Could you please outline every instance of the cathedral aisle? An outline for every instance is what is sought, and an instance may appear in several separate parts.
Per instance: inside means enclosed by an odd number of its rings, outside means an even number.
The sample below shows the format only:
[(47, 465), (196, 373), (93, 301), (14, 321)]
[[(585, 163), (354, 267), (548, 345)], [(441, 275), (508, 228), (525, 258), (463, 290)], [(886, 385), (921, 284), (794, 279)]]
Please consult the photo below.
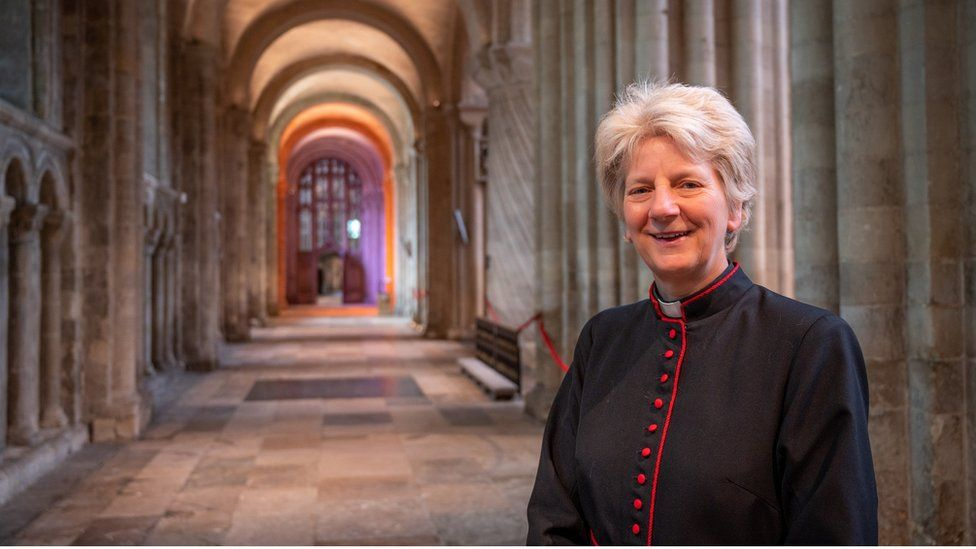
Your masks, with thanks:
[(298, 545), (327, 544), (522, 544), (526, 535), (525, 508), (537, 462), (543, 425), (523, 415), (519, 402), (494, 403), (460, 372), (454, 359), (471, 351), (459, 343), (421, 339), (403, 320), (387, 318), (274, 318), (268, 328), (253, 329), (251, 342), (224, 346), (221, 369), (207, 374), (182, 374), (168, 389), (157, 418), (140, 440), (125, 444), (92, 444), (0, 509), (0, 541), (7, 544)]

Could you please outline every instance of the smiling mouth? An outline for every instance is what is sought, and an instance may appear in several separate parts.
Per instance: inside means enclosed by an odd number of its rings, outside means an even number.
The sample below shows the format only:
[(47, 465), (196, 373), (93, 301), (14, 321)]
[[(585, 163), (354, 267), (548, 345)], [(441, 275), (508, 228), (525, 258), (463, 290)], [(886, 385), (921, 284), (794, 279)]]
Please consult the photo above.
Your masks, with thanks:
[(691, 231), (685, 231), (683, 232), (668, 232), (653, 234), (651, 235), (654, 239), (662, 241), (670, 241), (688, 235)]

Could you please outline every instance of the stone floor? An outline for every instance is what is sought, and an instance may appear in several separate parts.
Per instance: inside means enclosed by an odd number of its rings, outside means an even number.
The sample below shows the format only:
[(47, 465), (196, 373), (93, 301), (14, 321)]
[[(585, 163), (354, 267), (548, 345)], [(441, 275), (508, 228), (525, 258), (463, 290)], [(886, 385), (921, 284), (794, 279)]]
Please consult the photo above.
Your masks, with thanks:
[(465, 544), (500, 545), (525, 543), (525, 508), (537, 463), (542, 425), (522, 414), (520, 402), (493, 403), (458, 369), (455, 359), (471, 352), (459, 343), (419, 339), (405, 322), (388, 318), (290, 318), (254, 332), (253, 341), (222, 349), (223, 368), (208, 374), (184, 374), (168, 386), (168, 400), (142, 439), (128, 444), (91, 444), (0, 510), (0, 542), (7, 544), (160, 545)]

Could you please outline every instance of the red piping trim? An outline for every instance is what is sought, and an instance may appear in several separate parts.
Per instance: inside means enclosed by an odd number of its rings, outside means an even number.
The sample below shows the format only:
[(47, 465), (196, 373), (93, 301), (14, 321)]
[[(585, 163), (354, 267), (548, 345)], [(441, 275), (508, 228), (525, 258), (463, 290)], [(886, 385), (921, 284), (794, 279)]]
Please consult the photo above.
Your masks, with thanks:
[(597, 541), (594, 534), (594, 533), (592, 529), (589, 531), (591, 544), (594, 546), (598, 546), (600, 545)]
[[(652, 484), (649, 509), (647, 546), (652, 544), (654, 513), (656, 502), (656, 494), (663, 451), (672, 416), (677, 393), (681, 367), (685, 356), (687, 337), (684, 316), (684, 310), (682, 307), (682, 320), (666, 319), (664, 321), (676, 323), (681, 327), (681, 334), (682, 340), (680, 354), (674, 371), (672, 393), (662, 431), (655, 463)], [(713, 287), (717, 287), (724, 279)]]
[[(685, 320), (685, 307), (689, 304), (713, 292), (726, 282), (739, 270), (740, 266), (737, 262), (733, 262), (733, 269), (726, 275), (701, 292), (692, 296), (685, 301), (680, 302), (682, 313), (682, 320)], [(654, 305), (655, 310), (659, 318), (663, 320), (670, 319), (661, 311), (659, 303), (653, 292), (656, 282), (649, 287), (649, 299)]]
[(711, 293), (731, 278), (739, 269), (739, 263), (734, 263), (733, 269), (725, 276), (707, 289), (684, 302), (682, 302), (682, 307), (686, 306), (691, 303)]

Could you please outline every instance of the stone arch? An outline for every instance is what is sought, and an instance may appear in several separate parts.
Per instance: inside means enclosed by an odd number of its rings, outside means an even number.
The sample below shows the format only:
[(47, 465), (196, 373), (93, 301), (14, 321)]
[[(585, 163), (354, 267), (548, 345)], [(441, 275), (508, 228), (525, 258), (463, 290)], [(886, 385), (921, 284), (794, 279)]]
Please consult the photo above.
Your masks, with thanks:
[(39, 193), (38, 201), (49, 206), (53, 209), (67, 210), (70, 203), (70, 197), (66, 178), (64, 176), (64, 171), (59, 163), (50, 154), (42, 153), (37, 163), (36, 171), (39, 175), (36, 185)]
[[(380, 153), (374, 136), (363, 135), (358, 128), (352, 128), (338, 124), (318, 127), (317, 121), (313, 120), (305, 125), (315, 128), (296, 139), (287, 156), (284, 183), (288, 189), (295, 189), (303, 170), (320, 158), (336, 158), (349, 164), (359, 175), (362, 182), (362, 207), (360, 218), (363, 228), (362, 245), (359, 257), (365, 268), (365, 303), (376, 303), (380, 284), (388, 294), (393, 286), (385, 279), (390, 273), (386, 259), (392, 255), (391, 238), (387, 238), (388, 229), (394, 222), (389, 204), (393, 201), (389, 155)], [(296, 227), (290, 224), (290, 231)]]
[[(383, 112), (374, 107), (371, 111), (362, 105), (334, 101), (330, 102), (321, 101), (305, 106), (293, 113), (286, 112), (276, 122), (273, 141), (274, 149), (273, 165), (277, 174), (277, 184), (279, 200), (278, 215), (279, 242), (278, 255), (278, 279), (277, 290), (281, 304), (287, 292), (286, 283), (286, 257), (280, 231), (284, 230), (283, 203), (280, 199), (286, 191), (288, 183), (284, 169), (278, 169), (277, 166), (287, 167), (293, 149), (303, 138), (317, 129), (327, 127), (341, 127), (355, 132), (367, 138), (379, 154), (383, 165), (383, 189), (386, 225), (385, 230), (385, 271), (389, 280), (386, 284), (386, 292), (392, 296), (394, 292), (395, 264), (396, 258), (392, 244), (396, 241), (394, 202), (396, 198), (393, 182), (394, 147), (400, 147), (399, 142), (393, 143), (396, 138), (396, 128), (378, 118)], [(341, 107), (352, 107), (357, 110), (363, 111), (352, 116), (355, 111), (343, 113), (331, 110), (330, 106)]]
[(375, 28), (388, 35), (403, 47), (412, 60), (421, 78), (425, 99), (428, 105), (438, 106), (443, 98), (451, 96), (449, 89), (445, 88), (439, 64), (426, 41), (410, 22), (382, 4), (351, 3), (345, 0), (298, 0), (268, 9), (246, 29), (240, 38), (230, 60), (227, 74), (226, 87), (232, 100), (238, 104), (246, 104), (251, 93), (248, 89), (250, 76), (259, 58), (267, 47), (288, 30), (303, 23), (325, 19), (336, 19), (354, 21)]
[(4, 162), (0, 166), (3, 177), (0, 188), (4, 194), (10, 195), (20, 203), (31, 201), (35, 194), (29, 160), (30, 156), (28, 148), (15, 139), (8, 144), (2, 156)]
[[(397, 126), (389, 116), (368, 99), (353, 95), (337, 93), (326, 93), (324, 94), (317, 94), (293, 103), (283, 110), (274, 120), (270, 126), (269, 133), (269, 143), (275, 152), (279, 146), (281, 138), (286, 128), (299, 114), (316, 105), (330, 103), (347, 103), (363, 109), (378, 120), (383, 126), (390, 138), (394, 156), (402, 156), (406, 150), (406, 145)], [(416, 125), (411, 129), (414, 140), (418, 139)], [(277, 152), (273, 155), (277, 158)]]
[(373, 75), (389, 84), (397, 93), (406, 105), (414, 126), (419, 128), (422, 111), (421, 107), (403, 80), (385, 66), (367, 57), (355, 54), (331, 54), (304, 59), (283, 68), (273, 77), (261, 92), (253, 110), (255, 138), (260, 138), (267, 128), (275, 103), (282, 93), (302, 78), (324, 68), (348, 68), (362, 71), (367, 74)]

